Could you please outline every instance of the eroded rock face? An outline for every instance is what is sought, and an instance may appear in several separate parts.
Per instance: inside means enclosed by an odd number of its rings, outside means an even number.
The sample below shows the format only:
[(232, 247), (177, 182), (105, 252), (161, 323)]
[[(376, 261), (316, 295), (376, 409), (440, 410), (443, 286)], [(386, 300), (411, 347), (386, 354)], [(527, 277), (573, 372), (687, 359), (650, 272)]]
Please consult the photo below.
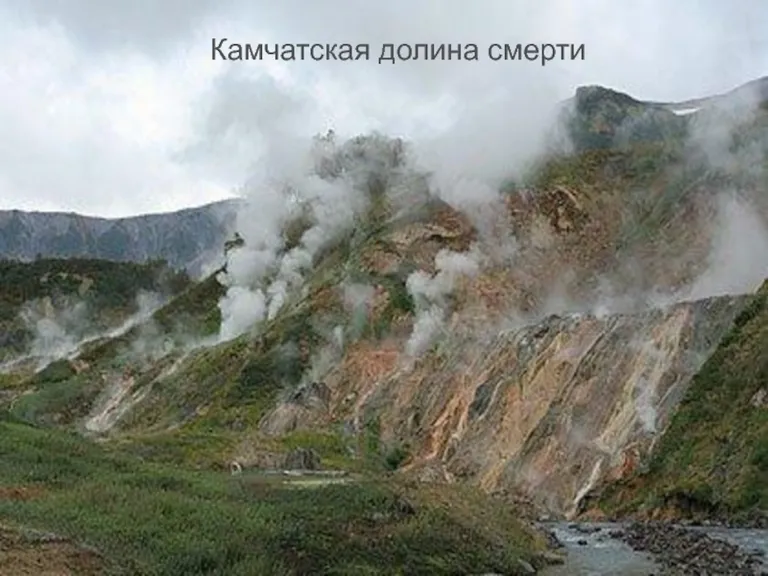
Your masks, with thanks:
[(382, 363), (381, 348), (368, 358), (364, 348), (350, 350), (342, 363), (325, 380), (331, 392), (331, 411), (348, 418), (360, 431), (371, 415), (378, 416), (383, 443), (407, 442), (413, 449), (410, 467), (439, 466), (447, 479), (463, 479), (480, 485), (489, 492), (516, 487), (555, 512), (570, 515), (577, 512), (580, 499), (601, 480), (629, 473), (640, 463), (682, 397), (690, 381), (747, 301), (747, 297), (722, 297), (629, 315), (549, 317), (538, 323), (484, 337), (476, 335), (456, 337), (408, 368), (394, 352)]
[(260, 428), (266, 435), (277, 436), (287, 434), (299, 428), (305, 428), (312, 424), (320, 422), (327, 413), (331, 392), (324, 382), (311, 382), (299, 387), (286, 401), (278, 405), (260, 424)]

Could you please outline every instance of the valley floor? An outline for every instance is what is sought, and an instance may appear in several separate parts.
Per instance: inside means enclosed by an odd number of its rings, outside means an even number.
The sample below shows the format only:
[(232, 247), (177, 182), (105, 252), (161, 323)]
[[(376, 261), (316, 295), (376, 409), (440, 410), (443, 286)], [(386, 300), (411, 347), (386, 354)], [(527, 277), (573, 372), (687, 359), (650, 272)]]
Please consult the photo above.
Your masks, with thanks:
[[(525, 573), (525, 568), (544, 565), (545, 540), (510, 510), (467, 488), (418, 485), (385, 477), (311, 486), (285, 482), (281, 476), (230, 476), (228, 472), (192, 471), (145, 462), (114, 452), (62, 431), (51, 432), (4, 420), (0, 427), (0, 523), (15, 530), (3, 530), (0, 562), (5, 574), (24, 574), (33, 568), (36, 574), (144, 574), (191, 576), (198, 574), (244, 575), (474, 574), (490, 572), (509, 574)], [(59, 535), (52, 539), (30, 535), (29, 528)], [(83, 548), (63, 539), (69, 537), (87, 547)]]

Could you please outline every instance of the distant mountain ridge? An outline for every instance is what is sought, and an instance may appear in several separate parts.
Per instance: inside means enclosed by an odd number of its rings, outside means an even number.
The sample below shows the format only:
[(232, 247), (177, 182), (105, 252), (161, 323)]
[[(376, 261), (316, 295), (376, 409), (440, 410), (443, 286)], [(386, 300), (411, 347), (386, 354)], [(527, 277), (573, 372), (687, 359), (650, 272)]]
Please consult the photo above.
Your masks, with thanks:
[(575, 104), (587, 95), (593, 98), (604, 98), (607, 94), (619, 99), (624, 106), (639, 106), (665, 109), (680, 114), (690, 113), (700, 108), (708, 108), (720, 106), (727, 106), (732, 107), (742, 105), (768, 104), (768, 76), (764, 76), (740, 85), (726, 92), (679, 101), (658, 101), (637, 99), (622, 91), (609, 88), (602, 85), (586, 85), (578, 87), (573, 96), (566, 99), (561, 103), (564, 105)]
[(729, 91), (720, 94), (678, 102), (645, 102), (648, 104), (655, 104), (667, 107), (671, 110), (677, 111), (731, 102), (745, 101), (756, 102), (768, 102), (768, 76), (764, 76), (741, 85)]
[(34, 260), (38, 255), (45, 257), (83, 257), (122, 261), (143, 261), (164, 258), (173, 268), (184, 268), (194, 275), (200, 272), (204, 265), (222, 251), (224, 241), (233, 228), (235, 217), (240, 200), (232, 199), (167, 213), (142, 215), (115, 219), (85, 216), (74, 213), (52, 212), (28, 212), (17, 210), (0, 211), (0, 259)]

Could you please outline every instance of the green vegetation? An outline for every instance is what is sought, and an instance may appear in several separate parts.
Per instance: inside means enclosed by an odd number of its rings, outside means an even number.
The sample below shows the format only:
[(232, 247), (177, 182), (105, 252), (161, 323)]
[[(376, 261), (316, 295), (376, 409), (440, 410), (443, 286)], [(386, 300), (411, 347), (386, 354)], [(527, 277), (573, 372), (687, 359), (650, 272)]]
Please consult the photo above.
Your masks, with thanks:
[(73, 377), (76, 373), (69, 361), (63, 359), (51, 363), (33, 377), (31, 384), (39, 386), (43, 386), (63, 381)]
[(406, 446), (398, 445), (388, 450), (385, 456), (385, 464), (388, 469), (393, 471), (398, 469), (408, 458), (410, 454), (408, 449)]
[(686, 135), (688, 125), (686, 119), (658, 106), (642, 103), (625, 94), (597, 86), (580, 87), (576, 92), (574, 113), (568, 119), (569, 133), (577, 151), (592, 149), (604, 149), (655, 141), (680, 140)]
[(187, 287), (191, 281), (185, 273), (172, 271), (163, 260), (144, 263), (115, 262), (105, 260), (75, 259), (40, 259), (30, 262), (0, 260), (0, 320), (9, 320), (15, 316), (20, 306), (26, 302), (47, 296), (53, 298), (76, 294), (81, 290), (83, 300), (96, 308), (131, 308), (135, 306), (135, 297), (139, 290), (164, 292), (175, 294)]
[(732, 329), (697, 375), (653, 454), (646, 470), (627, 481), (609, 487), (599, 500), (605, 510), (622, 513), (672, 508), (686, 515), (699, 516), (716, 515), (743, 520), (760, 510), (768, 510), (768, 372), (768, 283), (766, 283), (748, 307), (740, 313)]
[(391, 275), (370, 275), (369, 280), (371, 284), (383, 286), (388, 292), (387, 304), (379, 314), (371, 318), (364, 328), (362, 336), (375, 339), (380, 339), (390, 334), (393, 322), (398, 318), (413, 313), (415, 309), (413, 299), (407, 290), (404, 278), (407, 275)]
[(216, 431), (209, 429), (202, 431), (186, 428), (181, 430), (129, 434), (116, 438), (108, 445), (126, 454), (130, 454), (145, 461), (199, 470), (221, 470), (224, 456), (232, 451), (237, 439), (234, 433), (223, 430)]
[(152, 261), (145, 263), (135, 263), (73, 258), (69, 259), (40, 259), (30, 262), (7, 260), (0, 261), (0, 360), (5, 355), (22, 353), (31, 342), (33, 335), (20, 316), (24, 304), (48, 298), (55, 310), (61, 311), (81, 303), (85, 305), (83, 318), (79, 319), (80, 328), (85, 325), (92, 329), (102, 329), (116, 324), (138, 311), (137, 294), (142, 291), (171, 295), (175, 295), (187, 288), (192, 283), (186, 273), (173, 271), (162, 261)]
[(170, 333), (178, 329), (183, 329), (184, 333), (202, 336), (207, 336), (218, 333), (221, 321), (221, 314), (217, 304), (225, 293), (225, 288), (218, 282), (214, 273), (200, 282), (194, 283), (154, 314), (153, 318), (165, 331)]
[(381, 438), (381, 429), (379, 417), (371, 413), (365, 421), (363, 433), (357, 440), (358, 445), (357, 450), (362, 456), (362, 464), (365, 469), (374, 473), (391, 472), (396, 471), (410, 456), (410, 448), (407, 443), (396, 442), (384, 443)]
[[(119, 426), (123, 430), (159, 431), (180, 425), (191, 425), (197, 430), (226, 430), (241, 412), (247, 411), (250, 407), (245, 405), (229, 414), (222, 411), (232, 386), (241, 376), (248, 357), (252, 351), (246, 338), (242, 337), (219, 345), (194, 351), (170, 373), (152, 383), (152, 392), (147, 398), (128, 413)], [(155, 372), (142, 375), (137, 383), (138, 388), (148, 385), (159, 374)], [(174, 359), (170, 357), (161, 368), (169, 370), (173, 367)], [(265, 391), (265, 397), (272, 399), (271, 391)]]
[(607, 149), (587, 150), (576, 154), (549, 157), (534, 167), (526, 179), (525, 185), (543, 189), (560, 185), (580, 190), (582, 194), (586, 191), (596, 188), (602, 192), (606, 192), (617, 186), (624, 188), (630, 183), (635, 186), (647, 185), (666, 170), (676, 157), (675, 149), (664, 143), (650, 143), (643, 145), (637, 145), (630, 149)]
[(622, 236), (618, 242), (619, 248), (639, 243), (646, 240), (651, 240), (674, 215), (679, 207), (683, 205), (686, 200), (686, 196), (694, 191), (697, 186), (717, 184), (717, 176), (702, 166), (681, 168), (680, 173), (673, 178), (669, 178), (662, 190), (656, 197), (645, 198), (645, 206), (631, 206), (629, 211), (632, 215), (631, 225), (626, 227)]
[(280, 440), (286, 451), (301, 448), (314, 449), (321, 457), (325, 461), (329, 458), (341, 458), (345, 456), (347, 452), (347, 447), (341, 435), (330, 431), (314, 430), (298, 430), (281, 437)]
[(37, 383), (34, 392), (20, 396), (13, 404), (11, 409), (14, 416), (24, 421), (44, 426), (66, 426), (87, 415), (95, 399), (101, 390), (101, 384), (81, 376), (56, 380), (52, 379)]
[(149, 463), (97, 446), (65, 432), (50, 432), (9, 421), (0, 422), (0, 490), (25, 489), (30, 497), (0, 499), (0, 521), (60, 533), (98, 548), (109, 562), (109, 573), (139, 575), (316, 575), (405, 574), (441, 575), (492, 572), (520, 574), (519, 557), (536, 564), (533, 554), (543, 544), (524, 529), (508, 510), (467, 489), (368, 481), (308, 488), (285, 483), (281, 478), (244, 476), (234, 479), (223, 473), (186, 471)]

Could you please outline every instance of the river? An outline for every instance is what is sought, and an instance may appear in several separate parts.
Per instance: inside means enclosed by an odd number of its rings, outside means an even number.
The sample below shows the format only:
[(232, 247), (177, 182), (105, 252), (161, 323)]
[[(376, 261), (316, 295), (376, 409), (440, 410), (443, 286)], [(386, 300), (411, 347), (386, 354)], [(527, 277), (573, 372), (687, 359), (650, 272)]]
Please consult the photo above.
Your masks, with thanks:
[[(651, 555), (633, 550), (628, 544), (610, 536), (611, 531), (624, 529), (624, 525), (616, 523), (554, 523), (542, 525), (553, 533), (564, 546), (567, 554), (564, 564), (546, 568), (540, 573), (546, 576), (650, 576), (664, 573), (662, 565), (654, 560)], [(760, 551), (768, 557), (768, 530), (737, 529), (718, 527), (690, 527), (695, 531), (702, 531), (712, 538), (721, 539), (740, 546), (747, 552)], [(762, 569), (758, 568), (755, 574), (768, 574), (768, 564), (764, 560)]]

